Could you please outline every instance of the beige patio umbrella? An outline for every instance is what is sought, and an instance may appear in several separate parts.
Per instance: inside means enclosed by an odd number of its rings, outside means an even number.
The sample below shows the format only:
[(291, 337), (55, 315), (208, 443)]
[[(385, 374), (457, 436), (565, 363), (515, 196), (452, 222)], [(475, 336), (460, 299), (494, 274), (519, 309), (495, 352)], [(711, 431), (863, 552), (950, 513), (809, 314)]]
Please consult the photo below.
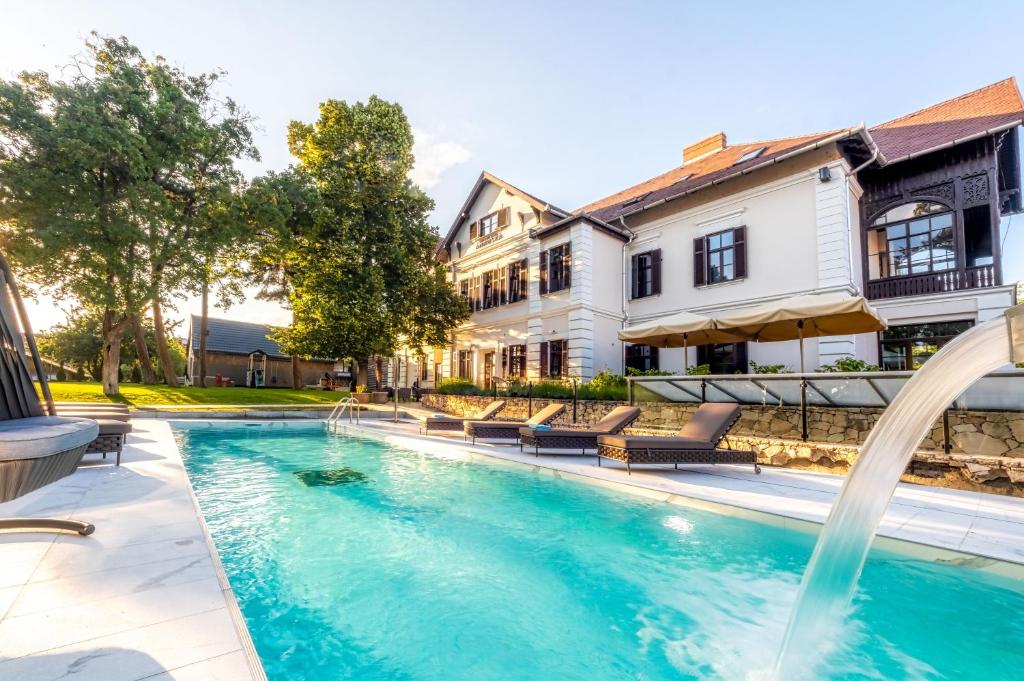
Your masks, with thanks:
[(683, 348), (684, 360), (684, 371), (688, 366), (686, 352), (688, 347), (701, 345), (742, 341), (747, 338), (715, 329), (715, 321), (708, 317), (688, 312), (681, 312), (673, 315), (623, 329), (618, 332), (618, 338), (623, 341), (663, 348)]
[(886, 322), (864, 298), (843, 293), (826, 293), (795, 296), (716, 316), (713, 320), (719, 331), (757, 341), (781, 341), (798, 339), (800, 343), (800, 372), (804, 373), (804, 338), (876, 332), (887, 328)]

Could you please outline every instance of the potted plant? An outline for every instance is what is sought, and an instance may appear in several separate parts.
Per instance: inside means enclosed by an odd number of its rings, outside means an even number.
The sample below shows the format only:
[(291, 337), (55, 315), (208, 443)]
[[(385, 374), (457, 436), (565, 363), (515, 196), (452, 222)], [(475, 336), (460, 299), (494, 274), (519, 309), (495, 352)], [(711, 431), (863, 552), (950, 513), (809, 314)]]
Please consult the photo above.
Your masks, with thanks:
[(370, 401), (370, 393), (366, 392), (366, 385), (356, 385), (355, 392), (351, 395), (361, 404), (368, 404)]
[(389, 396), (389, 392), (386, 390), (382, 391), (374, 391), (372, 394), (372, 402), (375, 404), (385, 404), (388, 400)]

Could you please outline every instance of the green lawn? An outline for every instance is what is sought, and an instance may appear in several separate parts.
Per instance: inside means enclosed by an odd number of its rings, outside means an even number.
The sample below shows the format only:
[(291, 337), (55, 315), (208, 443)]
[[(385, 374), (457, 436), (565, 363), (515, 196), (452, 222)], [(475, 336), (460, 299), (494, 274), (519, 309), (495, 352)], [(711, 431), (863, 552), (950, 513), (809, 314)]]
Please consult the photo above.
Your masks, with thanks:
[(104, 395), (100, 383), (51, 382), (50, 386), (55, 401), (96, 402), (120, 402), (138, 406), (165, 405), (310, 405), (335, 403), (348, 393), (312, 390), (263, 389), (236, 387), (170, 387), (163, 385), (150, 386), (122, 383), (120, 399), (112, 399)]

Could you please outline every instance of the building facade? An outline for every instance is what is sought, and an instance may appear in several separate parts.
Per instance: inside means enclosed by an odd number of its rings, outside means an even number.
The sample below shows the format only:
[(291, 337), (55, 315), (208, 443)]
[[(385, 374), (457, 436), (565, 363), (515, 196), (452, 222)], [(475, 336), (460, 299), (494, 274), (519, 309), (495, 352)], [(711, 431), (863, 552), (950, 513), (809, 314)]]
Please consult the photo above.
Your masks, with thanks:
[[(481, 175), (438, 250), (473, 314), (454, 334), (450, 347), (429, 352), (431, 381), (458, 377), (489, 387), (494, 380), (589, 379), (602, 369), (622, 374), (627, 368), (683, 371), (682, 350), (620, 344), (617, 330), (683, 311), (710, 314), (800, 294), (840, 291), (868, 297), (890, 324), (884, 333), (807, 340), (808, 370), (852, 356), (887, 369), (915, 369), (948, 340), (974, 324), (991, 319), (1016, 302), (1016, 284), (1003, 280), (1000, 226), (1022, 209), (1018, 130), (1024, 118), (1024, 105), (1014, 79), (1008, 79), (874, 127), (859, 126), (788, 138), (730, 145), (722, 132), (684, 148), (681, 166), (573, 211), (562, 210), (487, 173)], [(689, 349), (688, 364), (708, 364), (713, 373), (747, 372), (755, 364), (780, 364), (794, 371), (799, 364), (797, 343), (730, 344)]]

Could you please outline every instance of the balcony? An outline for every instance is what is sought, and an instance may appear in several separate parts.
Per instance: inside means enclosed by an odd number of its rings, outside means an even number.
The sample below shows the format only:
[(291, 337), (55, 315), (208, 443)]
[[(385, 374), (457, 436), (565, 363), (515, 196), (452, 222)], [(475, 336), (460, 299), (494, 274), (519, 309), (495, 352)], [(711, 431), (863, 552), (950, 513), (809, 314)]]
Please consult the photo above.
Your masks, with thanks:
[(988, 264), (959, 270), (950, 270), (903, 277), (895, 277), (870, 281), (866, 283), (866, 297), (870, 300), (924, 295), (998, 286), (994, 264)]

